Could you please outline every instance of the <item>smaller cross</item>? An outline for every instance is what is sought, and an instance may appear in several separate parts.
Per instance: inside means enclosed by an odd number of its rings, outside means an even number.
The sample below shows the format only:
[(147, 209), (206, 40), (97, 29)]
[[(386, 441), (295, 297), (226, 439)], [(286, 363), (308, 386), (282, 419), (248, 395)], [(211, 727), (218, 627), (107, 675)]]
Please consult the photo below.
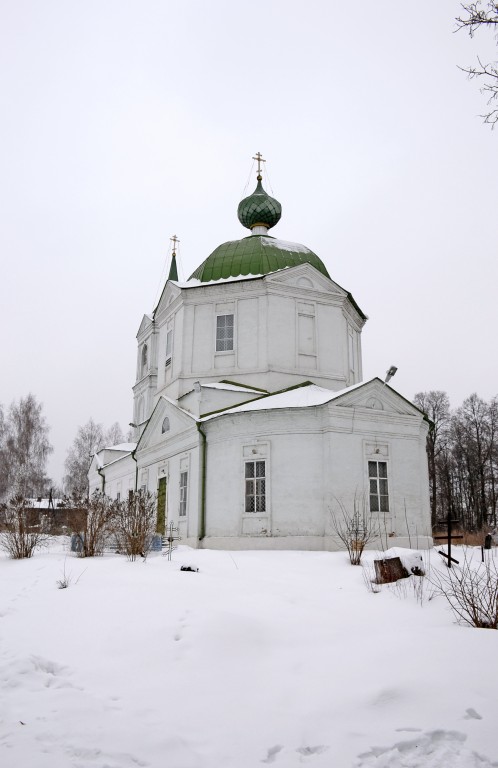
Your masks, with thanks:
[(257, 152), (255, 156), (252, 159), (257, 161), (258, 165), (257, 172), (258, 170), (258, 177), (261, 177), (261, 163), (267, 162), (266, 161), (262, 156), (261, 152)]
[(172, 241), (173, 245), (173, 253), (176, 254), (176, 244), (180, 242), (180, 241), (175, 234), (169, 239)]
[(166, 536), (165, 536), (167, 544), (166, 554), (170, 562), (171, 560), (172, 552), (176, 549), (175, 542), (181, 539), (179, 532), (179, 527), (174, 526), (173, 522), (170, 522), (166, 529)]

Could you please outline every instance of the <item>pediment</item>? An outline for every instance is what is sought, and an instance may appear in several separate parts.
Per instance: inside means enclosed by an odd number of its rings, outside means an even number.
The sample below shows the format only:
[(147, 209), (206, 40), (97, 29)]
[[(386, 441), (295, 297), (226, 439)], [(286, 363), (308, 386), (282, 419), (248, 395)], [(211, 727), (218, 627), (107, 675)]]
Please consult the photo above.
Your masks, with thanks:
[(147, 314), (145, 314), (142, 319), (140, 326), (137, 333), (137, 338), (139, 337), (146, 332), (149, 327), (153, 324), (153, 319), (151, 315)]
[(195, 418), (178, 407), (174, 402), (167, 398), (161, 396), (154, 409), (140, 438), (137, 448), (137, 452), (158, 445), (163, 445), (195, 426)]
[(154, 311), (154, 317), (161, 313), (181, 294), (181, 290), (176, 283), (168, 280), (164, 287), (158, 303)]
[(266, 276), (265, 280), (269, 283), (283, 284), (304, 290), (311, 290), (335, 294), (345, 298), (348, 294), (345, 290), (331, 279), (327, 277), (310, 264), (306, 263), (284, 269)]
[(376, 378), (352, 390), (341, 395), (333, 400), (333, 405), (346, 408), (359, 408), (378, 414), (385, 413), (423, 417), (422, 413), (418, 408), (388, 385), (383, 383), (380, 379)]

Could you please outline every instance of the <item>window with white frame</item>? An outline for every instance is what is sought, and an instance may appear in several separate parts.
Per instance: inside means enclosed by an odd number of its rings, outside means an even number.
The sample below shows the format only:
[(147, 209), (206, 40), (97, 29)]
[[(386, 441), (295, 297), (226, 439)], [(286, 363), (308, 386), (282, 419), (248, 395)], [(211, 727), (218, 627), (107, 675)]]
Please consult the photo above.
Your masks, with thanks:
[(172, 359), (173, 334), (173, 330), (171, 329), (167, 331), (166, 338), (166, 348), (165, 363), (165, 367), (169, 367), (171, 365)]
[(234, 347), (234, 314), (222, 314), (217, 316), (216, 321), (217, 321), (216, 328), (216, 352), (228, 351), (232, 351)]
[(186, 516), (187, 512), (187, 496), (188, 474), (187, 470), (180, 473), (180, 495), (179, 516), (182, 517)]
[(245, 513), (266, 512), (266, 462), (262, 460), (250, 461), (245, 462)]
[(368, 460), (370, 512), (389, 512), (388, 480), (387, 469), (387, 461), (378, 461)]

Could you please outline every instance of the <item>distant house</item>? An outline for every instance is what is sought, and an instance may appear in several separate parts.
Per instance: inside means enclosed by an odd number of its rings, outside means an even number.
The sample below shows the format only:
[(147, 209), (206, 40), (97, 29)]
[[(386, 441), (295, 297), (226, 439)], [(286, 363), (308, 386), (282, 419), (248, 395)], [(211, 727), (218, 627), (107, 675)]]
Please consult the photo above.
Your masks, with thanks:
[(219, 245), (184, 284), (178, 281), (174, 251), (170, 274), (154, 313), (145, 315), (139, 329), (136, 379), (133, 389), (136, 442), (104, 449), (93, 457), (89, 475), (91, 490), (100, 489), (115, 498), (124, 498), (130, 490), (143, 489), (157, 493), (159, 527), (170, 521), (178, 526), (184, 542), (203, 547), (332, 549), (337, 547), (331, 517), (340, 504), (350, 510), (355, 499), (365, 503), (392, 545), (431, 546), (426, 441), (428, 425), (421, 410), (378, 378), (362, 381), (361, 331), (367, 318), (350, 293), (332, 280), (321, 258), (302, 245), (273, 238), (267, 232), (280, 219), (281, 205), (265, 193), (259, 176), (255, 192), (239, 204), (239, 220), (252, 231), (248, 237)]

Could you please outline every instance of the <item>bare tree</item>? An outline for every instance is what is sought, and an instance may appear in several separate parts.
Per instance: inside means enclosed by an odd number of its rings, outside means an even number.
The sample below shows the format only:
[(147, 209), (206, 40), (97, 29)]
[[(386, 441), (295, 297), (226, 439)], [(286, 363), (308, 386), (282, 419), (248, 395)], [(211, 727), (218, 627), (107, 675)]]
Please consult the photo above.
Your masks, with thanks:
[(34, 395), (30, 394), (11, 404), (6, 418), (0, 417), (0, 497), (4, 497), (7, 493), (22, 497), (43, 495), (48, 481), (46, 474), (46, 464), (49, 456), (53, 449), (48, 440), (49, 428), (42, 413), (42, 404), (38, 403)]
[(106, 431), (101, 423), (97, 423), (91, 418), (86, 424), (79, 427), (75, 438), (68, 452), (65, 462), (65, 474), (64, 483), (67, 496), (87, 497), (89, 492), (88, 475), (92, 456), (101, 449), (119, 444), (125, 441), (120, 425), (117, 421)]
[[(465, 29), (472, 38), (478, 30), (483, 27), (498, 31), (498, 3), (491, 0), (476, 0), (476, 2), (462, 4), (463, 14), (456, 18), (457, 30)], [(486, 114), (482, 115), (485, 123), (489, 124), (493, 127), (498, 121), (498, 106), (494, 106), (498, 101), (498, 62), (483, 63), (478, 56), (477, 65), (461, 68), (472, 79), (480, 79), (482, 83), (481, 92), (486, 95), (488, 106), (492, 107)]]
[(427, 449), (431, 498), (431, 522), (433, 527), (437, 524), (438, 508), (438, 483), (437, 460), (447, 445), (450, 416), (450, 405), (447, 393), (440, 391), (418, 392), (414, 398), (414, 402), (426, 415), (431, 422), (427, 440)]
[(157, 510), (157, 500), (155, 495), (148, 492), (137, 492), (130, 495), (126, 500), (115, 505), (115, 512), (114, 528), (119, 549), (123, 552), (133, 561), (139, 556), (146, 557), (151, 547), (156, 528)]
[(31, 557), (35, 549), (42, 545), (48, 537), (42, 532), (39, 522), (34, 525), (30, 524), (26, 500), (20, 495), (13, 498), (5, 507), (4, 514), (4, 523), (0, 532), (0, 546), (12, 559), (22, 559)]
[(380, 528), (378, 518), (370, 513), (365, 497), (358, 497), (356, 494), (350, 507), (340, 500), (335, 500), (337, 508), (331, 511), (332, 528), (337, 536), (346, 547), (351, 565), (360, 565), (363, 552), (368, 543), (380, 537)]
[(454, 457), (461, 476), (460, 488), (462, 497), (461, 509), (463, 514), (468, 516), (467, 528), (481, 530), (488, 522), (489, 488), (491, 461), (496, 434), (490, 406), (475, 394), (471, 394), (455, 413), (452, 420), (452, 428), (454, 444)]
[(91, 417), (86, 424), (79, 427), (76, 436), (65, 460), (65, 485), (66, 493), (84, 498), (88, 496), (88, 472), (93, 454), (104, 446), (104, 430), (102, 424), (95, 423)]
[(106, 447), (118, 445), (125, 442), (125, 438), (123, 434), (122, 430), (118, 422), (114, 422), (109, 429), (105, 431), (104, 436), (103, 442)]

